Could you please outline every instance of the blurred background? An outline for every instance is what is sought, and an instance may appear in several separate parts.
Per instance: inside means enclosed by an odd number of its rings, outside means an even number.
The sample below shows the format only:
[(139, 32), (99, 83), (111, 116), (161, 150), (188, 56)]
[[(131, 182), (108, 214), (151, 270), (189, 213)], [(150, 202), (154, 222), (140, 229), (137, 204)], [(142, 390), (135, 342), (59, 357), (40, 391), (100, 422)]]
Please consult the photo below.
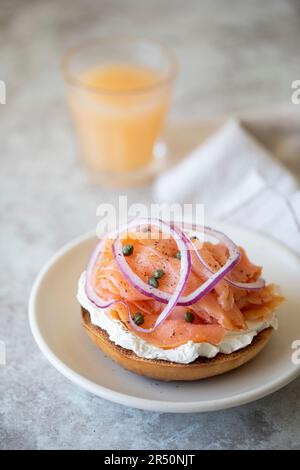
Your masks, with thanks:
[[(24, 423), (28, 422), (30, 409), (23, 406), (32, 393), (32, 373), (37, 377), (35, 385), (44, 390), (42, 371), (44, 363), (30, 335), (27, 323), (27, 300), (34, 277), (45, 262), (62, 244), (96, 226), (96, 207), (102, 202), (116, 202), (119, 194), (127, 194), (130, 202), (150, 202), (152, 198), (151, 184), (119, 190), (92, 183), (78, 162), (78, 149), (65, 96), (65, 85), (60, 63), (66, 49), (105, 34), (127, 34), (147, 36), (163, 41), (178, 57), (179, 67), (166, 134), (172, 157), (179, 159), (208, 135), (229, 115), (241, 116), (247, 128), (268, 148), (291, 169), (296, 178), (300, 175), (299, 107), (291, 102), (291, 82), (300, 78), (299, 46), (300, 42), (300, 3), (296, 0), (241, 1), (237, 0), (70, 0), (0, 0), (0, 79), (6, 83), (6, 104), (0, 104), (0, 158), (1, 212), (0, 335), (8, 345), (9, 364), (5, 368), (6, 380), (0, 382), (3, 410), (13, 410), (18, 419), (12, 423), (11, 414), (5, 414), (1, 437), (7, 447), (33, 445), (33, 438), (24, 434)], [(43, 390), (37, 414), (47, 414), (48, 424), (42, 420), (38, 426), (39, 446), (56, 446), (60, 437), (48, 433), (49, 426), (57, 430), (57, 418), (48, 409), (47, 394)], [(214, 430), (215, 440), (222, 439), (225, 447), (229, 448), (239, 430), (238, 421), (242, 422), (251, 436), (251, 426), (265, 427), (267, 434), (273, 432), (253, 410), (252, 422), (237, 414), (232, 414), (232, 441), (219, 430)], [(67, 418), (63, 406), (66, 388), (70, 387), (49, 365), (48, 380), (58, 386), (51, 387), (56, 403), (61, 403), (61, 419)], [(92, 397), (81, 403), (81, 412), (93, 420), (93, 410), (99, 410)], [(118, 419), (126, 424), (134, 411), (123, 411), (109, 403), (110, 419), (114, 423), (113, 409), (118, 409)], [(140, 432), (135, 445), (153, 445), (151, 434)], [(173, 422), (174, 433), (184, 424), (189, 425), (197, 420), (196, 416)], [(13, 406), (5, 393), (7, 384), (16, 391)], [(22, 388), (14, 371), (15, 363), (22, 378)], [(71, 432), (64, 436), (66, 446), (71, 446)], [(203, 437), (203, 446), (209, 444), (209, 431)], [(282, 425), (282, 443), (289, 442)], [(30, 359), (26, 364), (24, 355)]]
[[(50, 204), (65, 213), (66, 227), (62, 227), (59, 237), (67, 240), (64, 229), (75, 234), (93, 224), (94, 209), (100, 197), (113, 198), (114, 192), (92, 186), (78, 164), (78, 149), (65, 99), (65, 85), (59, 63), (66, 49), (105, 34), (129, 34), (147, 36), (160, 40), (174, 50), (179, 62), (179, 71), (173, 96), (170, 119), (188, 122), (187, 128), (173, 146), (176, 151), (183, 146), (182, 153), (199, 141), (198, 122), (203, 126), (233, 113), (245, 114), (260, 139), (283, 157), (294, 170), (297, 163), (283, 150), (282, 133), (278, 142), (278, 126), (293, 139), (288, 141), (293, 155), (300, 149), (293, 134), (295, 121), (286, 129), (286, 113), (298, 116), (298, 108), (291, 103), (291, 82), (299, 77), (300, 4), (295, 0), (275, 0), (244, 2), (229, 0), (198, 1), (162, 0), (157, 1), (117, 0), (55, 1), (1, 0), (0, 16), (1, 22), (1, 45), (0, 78), (5, 81), (7, 88), (7, 104), (0, 107), (0, 128), (2, 147), (1, 157), (3, 202), (11, 206), (13, 199), (21, 204), (13, 209), (18, 212), (19, 221), (28, 210), (33, 221), (47, 217), (52, 228), (55, 224), (56, 214), (49, 209)], [(128, 191), (129, 198), (149, 199), (149, 188)], [(73, 227), (72, 212), (79, 209), (82, 215)], [(42, 231), (42, 224), (38, 223), (37, 232)], [(8, 209), (5, 213), (8, 218), (10, 213)]]
[(299, 70), (299, 38), (300, 6), (298, 0), (266, 0), (263, 4), (258, 0), (247, 2), (235, 0), (201, 0), (154, 0), (150, 1), (126, 0), (72, 0), (49, 1), (19, 0), (1, 0), (1, 76), (8, 84), (10, 106), (18, 100), (20, 105), (31, 103), (32, 112), (50, 103), (52, 112), (64, 111), (63, 86), (58, 66), (63, 52), (70, 46), (78, 45), (83, 41), (103, 34), (126, 33), (159, 38), (175, 50), (180, 62), (180, 71), (173, 110), (174, 116), (199, 117), (210, 117), (220, 113), (250, 108), (262, 108), (280, 104), (288, 104), (290, 100), (290, 82), (297, 77)]

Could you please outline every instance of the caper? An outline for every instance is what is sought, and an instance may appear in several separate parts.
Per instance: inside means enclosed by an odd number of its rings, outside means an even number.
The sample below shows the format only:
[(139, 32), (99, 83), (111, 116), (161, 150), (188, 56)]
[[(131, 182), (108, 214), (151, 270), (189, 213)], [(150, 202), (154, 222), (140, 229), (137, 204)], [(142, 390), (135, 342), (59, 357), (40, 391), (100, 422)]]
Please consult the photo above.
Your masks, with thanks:
[(144, 322), (144, 317), (142, 313), (141, 312), (137, 312), (133, 317), (133, 320), (136, 325), (142, 325)]
[(148, 281), (148, 284), (152, 287), (157, 288), (158, 286), (158, 282), (156, 278), (154, 277), (150, 277)]
[(194, 314), (190, 311), (186, 311), (184, 317), (184, 318), (186, 322), (193, 323), (195, 318)]
[(132, 244), (126, 244), (128, 245), (124, 245), (122, 249), (122, 252), (124, 256), (128, 256), (132, 255), (133, 251), (134, 248)]
[(154, 277), (157, 279), (159, 279), (163, 277), (164, 273), (165, 272), (161, 269), (158, 269), (154, 271)]

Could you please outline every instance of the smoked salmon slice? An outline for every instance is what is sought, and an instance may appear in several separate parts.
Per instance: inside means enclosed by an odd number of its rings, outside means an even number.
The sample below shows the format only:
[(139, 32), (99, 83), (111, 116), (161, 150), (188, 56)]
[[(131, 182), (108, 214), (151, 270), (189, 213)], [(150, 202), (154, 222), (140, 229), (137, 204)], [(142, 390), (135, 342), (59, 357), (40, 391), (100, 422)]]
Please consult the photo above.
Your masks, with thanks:
[[(186, 321), (183, 329), (183, 320), (179, 316), (175, 309), (181, 309), (184, 307), (176, 307), (169, 318), (165, 321), (151, 333), (145, 333), (134, 330), (130, 323), (128, 321), (127, 309), (121, 304), (116, 304), (112, 308), (118, 315), (123, 324), (136, 335), (155, 346), (166, 349), (175, 348), (190, 341), (197, 342), (207, 342), (213, 344), (217, 344), (221, 342), (224, 336), (225, 332), (224, 328), (217, 324), (205, 324), (200, 322), (196, 322), (192, 324), (187, 324)], [(145, 317), (145, 321), (142, 327), (150, 328), (154, 325), (157, 315), (149, 314)]]
[[(115, 303), (110, 309), (111, 315), (121, 321), (126, 328), (149, 343), (162, 348), (174, 348), (190, 341), (219, 344), (227, 331), (242, 331), (247, 329), (247, 321), (267, 318), (282, 301), (283, 297), (272, 284), (255, 291), (237, 288), (222, 278), (210, 292), (189, 307), (176, 306), (165, 321), (150, 333), (135, 330), (128, 320), (128, 310), (120, 303)], [(126, 301), (132, 317), (141, 311), (144, 319), (143, 328), (152, 328), (164, 306), (161, 302), (148, 297), (135, 288), (122, 274), (114, 257), (112, 248), (113, 240), (107, 239), (93, 268), (92, 282), (97, 295), (106, 301), (122, 299)], [(174, 240), (151, 237), (137, 231), (122, 240), (123, 246), (130, 244), (135, 248), (125, 260), (135, 274), (146, 283), (156, 270), (161, 270), (164, 274), (159, 280), (159, 290), (172, 295), (178, 282), (180, 269), (180, 258), (176, 256), (177, 248)], [(216, 272), (223, 267), (229, 257), (228, 248), (221, 243), (214, 244), (210, 242), (201, 243), (196, 240), (195, 245), (211, 271), (207, 270), (195, 255), (191, 253), (192, 269), (182, 295), (191, 294), (208, 279), (212, 272)], [(240, 260), (228, 275), (231, 280), (244, 283), (256, 281), (260, 277), (262, 268), (252, 263), (248, 258), (244, 249), (240, 247)], [(188, 323), (184, 317), (187, 310), (193, 315), (193, 321)]]

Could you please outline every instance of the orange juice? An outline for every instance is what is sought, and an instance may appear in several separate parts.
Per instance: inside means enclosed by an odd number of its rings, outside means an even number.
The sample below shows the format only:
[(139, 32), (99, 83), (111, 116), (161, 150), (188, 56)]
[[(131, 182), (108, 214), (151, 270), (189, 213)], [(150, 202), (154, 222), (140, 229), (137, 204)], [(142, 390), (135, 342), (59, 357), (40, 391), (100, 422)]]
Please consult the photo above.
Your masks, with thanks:
[(80, 73), (78, 80), (79, 85), (70, 87), (69, 98), (81, 144), (83, 155), (91, 168), (95, 170), (114, 172), (119, 172), (137, 170), (146, 166), (152, 159), (154, 145), (160, 133), (169, 103), (169, 85), (161, 81), (159, 72), (144, 66), (127, 63), (111, 63), (106, 65), (89, 68)]

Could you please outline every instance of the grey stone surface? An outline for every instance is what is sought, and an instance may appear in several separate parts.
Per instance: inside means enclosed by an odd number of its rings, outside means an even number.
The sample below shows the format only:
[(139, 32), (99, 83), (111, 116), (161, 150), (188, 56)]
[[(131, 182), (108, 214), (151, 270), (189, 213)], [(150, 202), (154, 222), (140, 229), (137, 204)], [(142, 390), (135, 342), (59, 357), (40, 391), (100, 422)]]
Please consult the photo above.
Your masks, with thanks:
[[(150, 1), (70, 1), (0, 0), (0, 78), (7, 82), (7, 105), (0, 105), (1, 182), (0, 281), (0, 340), (6, 341), (7, 365), (0, 368), (0, 449), (106, 448), (111, 449), (202, 449), (299, 448), (300, 392), (300, 378), (282, 390), (257, 402), (234, 409), (212, 413), (176, 415), (138, 411), (107, 402), (82, 391), (59, 374), (40, 353), (30, 333), (27, 317), (27, 302), (32, 283), (39, 269), (62, 244), (95, 226), (95, 208), (101, 201), (116, 202), (118, 192), (92, 185), (76, 160), (76, 148), (64, 100), (64, 89), (58, 64), (62, 53), (67, 46), (75, 44), (87, 37), (107, 32), (128, 32), (159, 37), (174, 48), (180, 58), (181, 70), (177, 85), (173, 116), (184, 118), (213, 118), (221, 114), (260, 108), (267, 110), (274, 105), (290, 108), (291, 81), (299, 78), (299, 54), (300, 34), (299, 3), (295, 1), (201, 1), (158, 0)], [(150, 186), (124, 191), (132, 202), (148, 202), (152, 199)], [(270, 127), (268, 136), (271, 148), (274, 137), (278, 141), (278, 123)], [(299, 155), (299, 141), (295, 137), (290, 144), (293, 155)], [(288, 162), (294, 170), (299, 169), (299, 160), (290, 158)], [(262, 138), (263, 125), (257, 132)]]

